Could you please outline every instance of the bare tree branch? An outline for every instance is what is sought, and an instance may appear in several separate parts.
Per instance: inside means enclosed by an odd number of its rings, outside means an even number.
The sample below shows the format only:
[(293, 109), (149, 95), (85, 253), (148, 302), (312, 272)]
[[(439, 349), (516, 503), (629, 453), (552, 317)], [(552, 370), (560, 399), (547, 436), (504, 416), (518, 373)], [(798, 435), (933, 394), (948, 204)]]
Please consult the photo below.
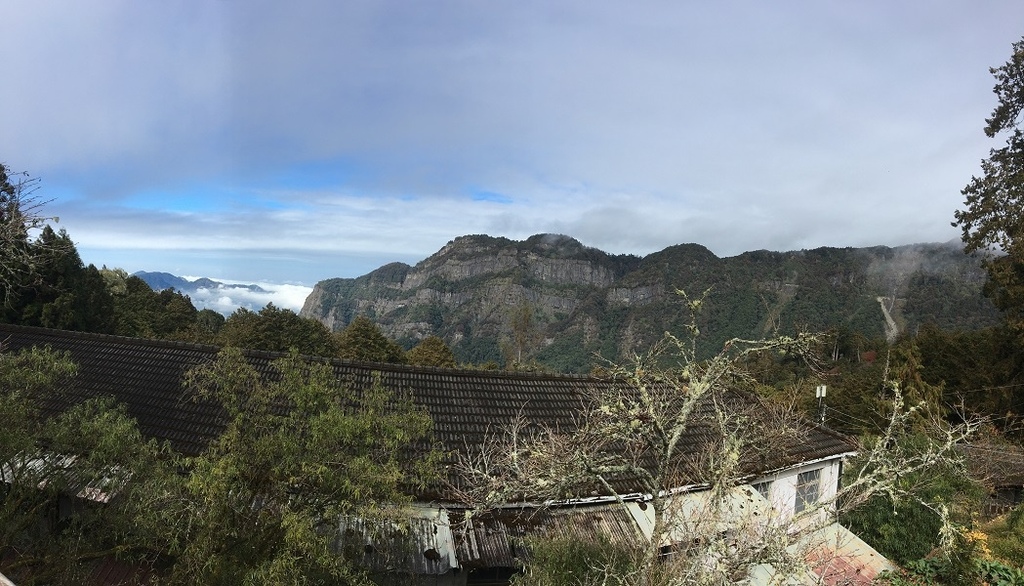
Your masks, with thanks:
[(19, 288), (32, 285), (31, 280), (47, 257), (51, 259), (55, 250), (46, 250), (33, 236), (50, 221), (57, 222), (58, 218), (45, 216), (41, 210), (52, 201), (38, 198), (39, 178), (30, 177), (27, 173), (10, 173), (6, 165), (0, 164), (0, 291), (0, 302), (8, 306)]

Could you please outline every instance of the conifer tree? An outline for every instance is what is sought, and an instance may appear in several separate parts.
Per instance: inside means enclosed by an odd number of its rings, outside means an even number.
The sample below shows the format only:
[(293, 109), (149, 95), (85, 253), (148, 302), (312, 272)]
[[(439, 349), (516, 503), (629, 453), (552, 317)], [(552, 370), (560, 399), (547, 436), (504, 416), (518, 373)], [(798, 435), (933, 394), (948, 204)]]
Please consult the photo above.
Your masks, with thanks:
[(972, 178), (962, 192), (965, 197), (965, 207), (955, 213), (955, 225), (961, 227), (966, 252), (994, 250), (997, 254), (986, 259), (985, 264), (990, 278), (985, 291), (1005, 314), (1008, 325), (1024, 335), (1024, 128), (1024, 39), (1013, 44), (1011, 57), (1005, 64), (990, 70), (997, 82), (994, 89), (998, 102), (984, 129), (987, 137), (1005, 136), (1005, 146), (990, 149), (989, 157), (982, 162), (982, 176)]

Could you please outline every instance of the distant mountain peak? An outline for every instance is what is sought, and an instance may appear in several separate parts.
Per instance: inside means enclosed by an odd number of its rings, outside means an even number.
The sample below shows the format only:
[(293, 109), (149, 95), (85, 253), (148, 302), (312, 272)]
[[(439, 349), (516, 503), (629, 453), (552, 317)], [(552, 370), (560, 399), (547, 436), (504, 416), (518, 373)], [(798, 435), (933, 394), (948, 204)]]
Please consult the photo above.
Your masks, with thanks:
[(160, 291), (166, 289), (173, 289), (186, 294), (195, 292), (201, 289), (209, 290), (216, 289), (243, 289), (255, 292), (266, 292), (257, 284), (247, 284), (225, 283), (207, 278), (201, 277), (191, 281), (179, 276), (164, 272), (153, 272), (139, 271), (132, 274), (141, 279), (155, 291)]
[(192, 285), (189, 281), (181, 277), (165, 272), (153, 272), (139, 271), (132, 274), (141, 279), (155, 291), (159, 291), (167, 289), (174, 289), (183, 292)]

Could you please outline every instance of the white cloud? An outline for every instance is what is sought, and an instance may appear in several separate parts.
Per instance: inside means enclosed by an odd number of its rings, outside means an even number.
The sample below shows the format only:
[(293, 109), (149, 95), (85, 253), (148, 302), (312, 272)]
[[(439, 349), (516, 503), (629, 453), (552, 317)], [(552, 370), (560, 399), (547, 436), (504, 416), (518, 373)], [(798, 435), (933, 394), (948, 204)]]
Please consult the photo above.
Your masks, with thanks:
[[(270, 303), (280, 308), (289, 309), (297, 313), (300, 311), (305, 300), (312, 291), (311, 287), (298, 285), (263, 282), (254, 283), (242, 281), (217, 279), (223, 286), (215, 288), (200, 288), (188, 294), (197, 309), (212, 309), (226, 315), (240, 308), (258, 311)], [(187, 281), (194, 281), (200, 277), (184, 276)], [(251, 290), (248, 285), (256, 285), (260, 290)]]
[[(545, 231), (564, 232), (607, 251), (642, 253), (693, 240), (724, 256), (748, 250), (944, 241), (957, 233), (948, 224), (962, 200), (959, 192), (991, 145), (980, 130), (995, 101), (988, 68), (1006, 61), (1024, 18), (1020, 0), (949, 0), (926, 8), (880, 1), (773, 4), (750, 0), (703, 3), (580, 1), (477, 3), (464, 0), (353, 2), (139, 3), (119, 0), (19, 3), (2, 1), (6, 28), (0, 42), (6, 77), (18, 90), (0, 93), (0, 144), (10, 145), (3, 162), (44, 177), (43, 189), (61, 197), (52, 207), (81, 248), (110, 254), (92, 262), (173, 263), (174, 267), (136, 266), (136, 270), (205, 271), (283, 281), (355, 276), (388, 261), (424, 258), (456, 235), (484, 232), (518, 238)], [(509, 202), (472, 201), (480, 191), (502, 194)]]

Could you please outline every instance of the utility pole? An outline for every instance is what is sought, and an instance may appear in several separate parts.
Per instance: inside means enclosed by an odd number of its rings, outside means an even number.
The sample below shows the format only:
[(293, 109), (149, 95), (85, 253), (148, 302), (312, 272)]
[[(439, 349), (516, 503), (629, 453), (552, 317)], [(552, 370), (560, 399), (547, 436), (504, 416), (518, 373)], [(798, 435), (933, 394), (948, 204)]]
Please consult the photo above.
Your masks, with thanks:
[(818, 400), (818, 405), (819, 415), (818, 419), (820, 424), (824, 426), (826, 414), (826, 409), (825, 400), (827, 389), (826, 385), (818, 385), (816, 388), (816, 397)]

